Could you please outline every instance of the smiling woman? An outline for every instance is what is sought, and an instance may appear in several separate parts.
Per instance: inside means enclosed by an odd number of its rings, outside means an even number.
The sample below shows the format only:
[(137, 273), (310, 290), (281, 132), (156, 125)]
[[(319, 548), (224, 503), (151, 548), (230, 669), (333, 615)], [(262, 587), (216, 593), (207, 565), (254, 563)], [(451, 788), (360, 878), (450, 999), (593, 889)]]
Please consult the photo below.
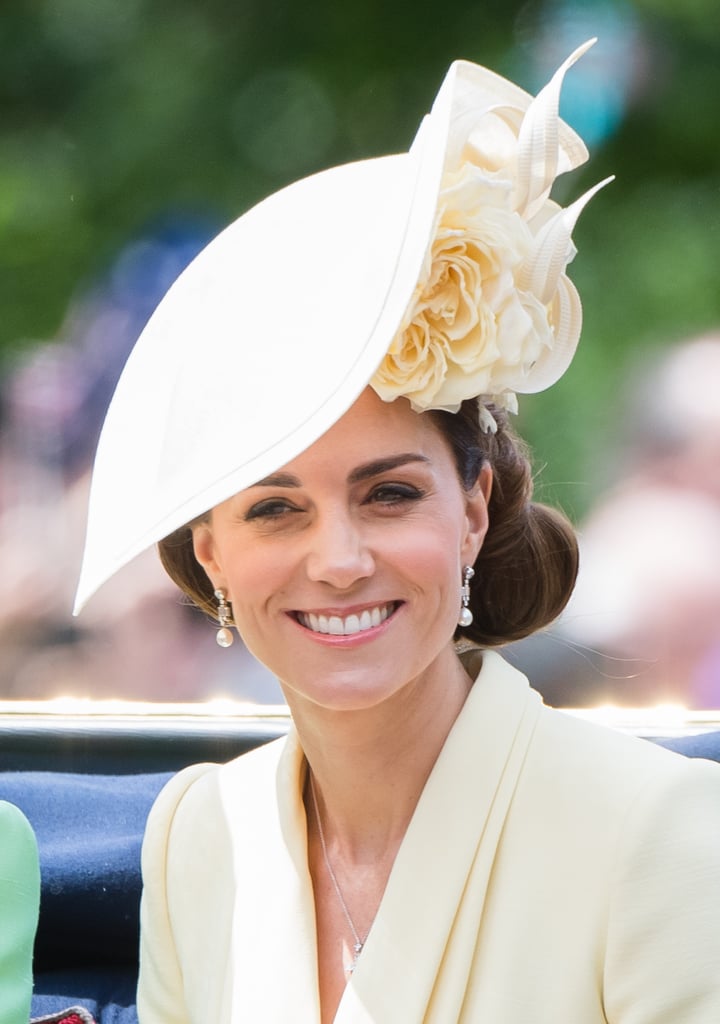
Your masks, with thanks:
[[(248, 488), (214, 508), (193, 530), (194, 553), (215, 588), (224, 591), (232, 605), (234, 620), (249, 649), (284, 682), (286, 698), (296, 717), (306, 701), (339, 708), (371, 706), (432, 679), (444, 691), (458, 663), (448, 642), (458, 622), (462, 566), (474, 564), (487, 527), (490, 469), (487, 465), (470, 491), (463, 490), (450, 448), (432, 420), (414, 413), (405, 399), (386, 404), (368, 388), (327, 433), (273, 477)], [(406, 651), (405, 663), (400, 669), (392, 652)], [(363, 614), (369, 621), (368, 629), (359, 629)]]
[(565, 270), (574, 253), (570, 231), (594, 189), (565, 210), (548, 197), (556, 176), (586, 159), (583, 142), (557, 116), (563, 75), (586, 48), (579, 48), (535, 99), (482, 67), (454, 64), (409, 153), (330, 169), (270, 196), (215, 239), (171, 288), (137, 343), (112, 402), (97, 452), (78, 608), (120, 567), (153, 542), (175, 582), (217, 620), (223, 647), (236, 627), (249, 649), (277, 675), (293, 718), (288, 736), (221, 766), (196, 765), (172, 779), (153, 806), (144, 841), (138, 1012), (141, 1024), (260, 1021), (270, 1024), (450, 1024), (581, 1021), (585, 1024), (703, 1024), (720, 1016), (720, 915), (709, 911), (720, 897), (720, 769), (552, 711), (493, 648), (536, 631), (556, 618), (571, 594), (577, 570), (577, 539), (562, 515), (532, 501), (532, 470), (524, 447), (508, 425), (519, 393), (545, 390), (567, 370), (580, 334), (580, 302)]

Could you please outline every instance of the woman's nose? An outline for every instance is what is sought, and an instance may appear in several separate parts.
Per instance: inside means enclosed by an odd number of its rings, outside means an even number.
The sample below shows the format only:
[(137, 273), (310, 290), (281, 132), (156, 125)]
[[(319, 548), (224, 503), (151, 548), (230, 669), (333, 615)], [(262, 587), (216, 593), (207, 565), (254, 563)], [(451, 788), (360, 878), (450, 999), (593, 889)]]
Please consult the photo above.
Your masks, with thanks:
[(315, 582), (325, 582), (337, 589), (347, 589), (359, 580), (369, 577), (374, 572), (374, 560), (365, 542), (362, 531), (349, 515), (332, 515), (316, 523), (306, 561), (306, 570), (309, 578)]

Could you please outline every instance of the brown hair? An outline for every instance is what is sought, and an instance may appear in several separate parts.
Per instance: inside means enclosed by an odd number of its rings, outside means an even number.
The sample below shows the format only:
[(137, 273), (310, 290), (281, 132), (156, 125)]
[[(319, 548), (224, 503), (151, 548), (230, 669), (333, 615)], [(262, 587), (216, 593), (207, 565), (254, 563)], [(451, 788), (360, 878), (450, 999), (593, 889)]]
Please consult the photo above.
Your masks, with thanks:
[[(434, 411), (429, 413), (452, 449), (459, 477), (466, 491), (472, 489), (483, 465), (489, 463), (494, 474), (489, 509), (489, 527), (474, 568), (476, 572), (471, 584), (471, 609), (475, 620), (459, 634), (485, 647), (498, 646), (524, 637), (551, 623), (566, 605), (574, 586), (578, 567), (577, 540), (571, 523), (557, 510), (532, 501), (533, 477), (526, 444), (511, 431), (505, 411), (489, 406), (498, 425), (495, 435), (480, 429), (476, 400), (467, 400), (457, 413)], [(217, 605), (210, 580), (194, 556), (191, 527), (205, 517), (200, 517), (159, 542), (160, 560), (172, 579), (196, 605), (215, 618)]]
[(204, 570), (195, 557), (193, 544), (192, 527), (206, 519), (206, 514), (173, 532), (158, 543), (158, 550), (163, 567), (170, 577), (192, 602), (217, 620), (217, 602), (212, 584)]
[(501, 645), (527, 636), (552, 622), (565, 607), (574, 587), (578, 569), (578, 544), (573, 526), (559, 510), (532, 501), (533, 477), (527, 445), (512, 431), (505, 410), (489, 406), (498, 426), (495, 434), (480, 430), (476, 400), (464, 401), (458, 413), (435, 411), (430, 413), (452, 448), (461, 482), (468, 491), (473, 486), (483, 465), (489, 463), (494, 474), (488, 510), (488, 530), (474, 568), (470, 606), (474, 619), (472, 625), (456, 633), (456, 638), (466, 637), (484, 647)]

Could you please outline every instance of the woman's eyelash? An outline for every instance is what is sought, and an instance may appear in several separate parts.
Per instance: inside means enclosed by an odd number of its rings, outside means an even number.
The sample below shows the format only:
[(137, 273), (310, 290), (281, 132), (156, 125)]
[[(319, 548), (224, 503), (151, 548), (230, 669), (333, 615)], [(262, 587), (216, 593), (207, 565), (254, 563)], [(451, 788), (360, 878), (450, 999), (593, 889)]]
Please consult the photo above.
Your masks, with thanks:
[[(412, 485), (399, 483), (382, 483), (372, 489), (365, 500), (367, 504), (375, 503), (389, 506), (418, 500), (425, 496), (424, 491)], [(278, 519), (286, 514), (300, 511), (297, 507), (285, 499), (277, 498), (269, 498), (258, 502), (251, 506), (244, 516), (245, 521)]]
[(414, 486), (406, 484), (380, 484), (370, 493), (367, 500), (371, 502), (377, 502), (385, 504), (392, 504), (417, 500), (423, 497), (425, 492)]
[(281, 499), (270, 498), (259, 502), (252, 506), (247, 512), (244, 517), (246, 521), (262, 518), (269, 519), (276, 518), (288, 512), (296, 511), (295, 507), (286, 501)]

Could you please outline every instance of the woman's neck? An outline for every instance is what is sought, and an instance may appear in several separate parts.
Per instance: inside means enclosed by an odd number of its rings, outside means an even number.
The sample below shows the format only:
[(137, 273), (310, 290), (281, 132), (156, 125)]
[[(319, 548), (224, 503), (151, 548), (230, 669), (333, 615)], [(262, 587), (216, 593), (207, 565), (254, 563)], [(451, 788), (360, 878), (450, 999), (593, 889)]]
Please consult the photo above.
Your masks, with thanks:
[(471, 681), (453, 651), (450, 658), (444, 659), (440, 671), (412, 683), (383, 703), (363, 710), (336, 711), (288, 698), (295, 724), (312, 775), (329, 842), (346, 863), (387, 857), (401, 842), (428, 777), (469, 692)]

